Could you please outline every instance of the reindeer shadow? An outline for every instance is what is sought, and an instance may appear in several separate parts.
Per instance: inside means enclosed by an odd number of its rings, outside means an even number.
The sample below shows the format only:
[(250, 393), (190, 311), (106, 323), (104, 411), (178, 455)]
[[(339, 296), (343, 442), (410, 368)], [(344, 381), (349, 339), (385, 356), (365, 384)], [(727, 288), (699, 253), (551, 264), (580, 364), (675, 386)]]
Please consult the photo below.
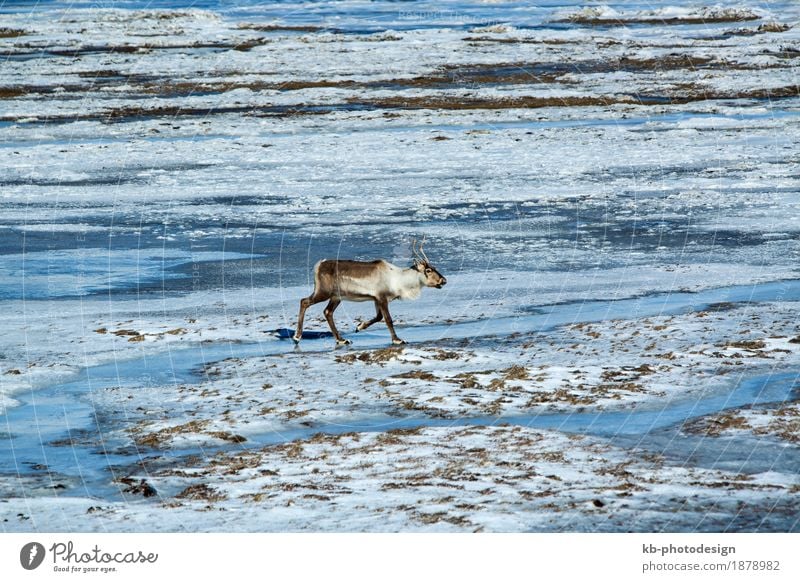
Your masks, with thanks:
[[(306, 340), (333, 338), (333, 333), (328, 331), (303, 331), (301, 339)], [(285, 328), (279, 328), (268, 332), (271, 333), (280, 339), (293, 339), (295, 333), (295, 329)]]

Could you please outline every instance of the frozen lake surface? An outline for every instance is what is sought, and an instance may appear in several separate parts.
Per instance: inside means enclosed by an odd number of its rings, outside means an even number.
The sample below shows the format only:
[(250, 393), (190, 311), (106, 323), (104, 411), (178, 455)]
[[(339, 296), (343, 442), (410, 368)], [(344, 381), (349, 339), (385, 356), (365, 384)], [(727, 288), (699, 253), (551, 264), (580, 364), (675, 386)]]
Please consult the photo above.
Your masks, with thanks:
[[(87, 530), (238, 530), (627, 531), (632, 513), (643, 531), (798, 531), (800, 336), (795, 316), (800, 286), (800, 181), (796, 157), (800, 118), (798, 5), (792, 2), (742, 2), (731, 8), (689, 1), (586, 4), (578, 2), (155, 2), (0, 2), (0, 325), (0, 519), (4, 530), (67, 530), (79, 515)], [(326, 256), (410, 262), (410, 240), (424, 236), (428, 255), (450, 283), (392, 308), (405, 348), (390, 348), (384, 326), (353, 334), (352, 321), (371, 317), (371, 306), (342, 304), (335, 317), (354, 346), (336, 350), (328, 338), (304, 342), (298, 350), (270, 332), (295, 325), (299, 299), (309, 293), (313, 263)], [(320, 307), (310, 309), (307, 329), (326, 330)], [(433, 454), (438, 459), (424, 480), (415, 469)]]

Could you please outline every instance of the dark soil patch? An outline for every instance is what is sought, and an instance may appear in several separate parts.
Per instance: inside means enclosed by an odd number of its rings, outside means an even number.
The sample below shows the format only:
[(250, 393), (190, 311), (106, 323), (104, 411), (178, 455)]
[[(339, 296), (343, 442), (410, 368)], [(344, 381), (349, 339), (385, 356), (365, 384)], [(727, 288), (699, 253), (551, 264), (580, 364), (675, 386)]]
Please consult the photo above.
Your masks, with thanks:
[[(644, 71), (692, 70), (711, 69), (715, 70), (750, 69), (753, 65), (734, 63), (705, 56), (673, 54), (656, 58), (644, 59), (624, 56), (616, 59), (573, 62), (520, 62), (445, 66), (432, 73), (415, 77), (370, 81), (357, 81), (350, 79), (329, 80), (325, 79), (275, 81), (255, 80), (208, 81), (176, 81), (152, 75), (127, 75), (115, 70), (79, 71), (78, 76), (93, 80), (89, 85), (15, 86), (0, 88), (0, 98), (11, 98), (27, 95), (61, 93), (89, 93), (122, 84), (136, 86), (130, 94), (182, 97), (194, 95), (213, 95), (241, 89), (255, 91), (291, 91), (319, 88), (362, 89), (449, 88), (525, 84), (558, 83), (575, 84), (575, 80), (567, 78), (567, 74), (588, 74), (623, 71), (639, 72)], [(110, 111), (106, 115), (110, 118), (147, 115), (144, 110), (128, 108)], [(150, 115), (169, 115), (171, 111), (181, 115), (191, 115), (192, 109), (169, 108), (151, 109)], [(213, 110), (201, 109), (198, 113), (225, 112), (221, 107)], [(252, 45), (241, 44), (238, 48), (243, 49)], [(242, 73), (234, 71), (227, 74), (234, 76)], [(782, 56), (786, 50), (775, 56)]]
[(533, 44), (556, 45), (581, 44), (586, 41), (581, 40), (555, 39), (516, 38), (510, 37), (471, 36), (473, 37), (464, 37), (462, 41), (476, 43), (483, 42), (487, 42), (505, 44)]
[(30, 95), (47, 95), (64, 92), (85, 92), (91, 89), (83, 85), (55, 85), (51, 86), (35, 85), (16, 85), (12, 86), (0, 87), (0, 99), (6, 99), (20, 97)]
[(665, 18), (653, 17), (637, 17), (601, 18), (577, 14), (563, 19), (554, 20), (553, 23), (570, 24), (578, 24), (586, 26), (598, 26), (607, 27), (637, 25), (690, 25), (735, 22), (742, 22), (760, 20), (759, 16), (753, 13), (730, 11), (724, 11), (717, 14), (709, 14), (704, 16), (690, 17), (669, 17)]
[(749, 350), (762, 350), (766, 347), (766, 343), (762, 340), (746, 340), (742, 341), (737, 341), (729, 342), (724, 346), (726, 347)]
[(239, 29), (253, 30), (263, 32), (282, 32), (286, 31), (291, 32), (319, 32), (325, 30), (334, 30), (332, 29), (326, 29), (320, 26), (308, 25), (292, 25), (270, 24), (266, 25), (262, 24), (248, 23), (242, 23), (238, 25)]
[[(584, 95), (557, 97), (524, 96), (514, 97), (470, 97), (443, 95), (406, 97), (396, 96), (372, 99), (357, 97), (347, 99), (344, 103), (324, 104), (305, 103), (294, 105), (236, 105), (220, 107), (184, 107), (177, 105), (154, 107), (124, 107), (83, 114), (57, 115), (38, 119), (37, 123), (62, 123), (78, 121), (98, 121), (106, 123), (116, 123), (154, 118), (205, 117), (220, 114), (237, 114), (259, 117), (284, 118), (309, 115), (324, 115), (342, 111), (405, 110), (470, 110), (533, 109), (553, 107), (607, 107), (615, 105), (651, 105), (682, 104), (705, 101), (750, 99), (757, 100), (775, 100), (800, 96), (800, 87), (794, 85), (769, 89), (751, 89), (738, 92), (725, 92), (684, 83), (670, 92), (655, 94), (642, 93), (629, 95), (617, 94), (604, 96)], [(5, 115), (0, 121), (17, 122), (19, 118)], [(12, 96), (17, 95), (16, 90), (12, 88)]]
[(410, 78), (401, 78), (375, 82), (372, 86), (401, 87), (449, 87), (491, 85), (547, 83), (557, 82), (562, 75), (566, 72), (565, 68), (549, 63), (533, 63), (520, 62), (512, 63), (476, 64), (446, 66), (433, 73)]
[(789, 86), (773, 88), (748, 89), (737, 92), (718, 91), (710, 88), (704, 88), (690, 84), (686, 84), (670, 94), (657, 96), (656, 95), (640, 94), (636, 96), (642, 104), (651, 104), (655, 105), (666, 102), (672, 104), (682, 104), (702, 101), (751, 99), (756, 100), (774, 100), (795, 97), (800, 95), (800, 86)]
[(789, 86), (770, 89), (751, 89), (738, 92), (725, 92), (688, 85), (673, 93), (654, 95), (643, 93), (630, 95), (544, 97), (532, 96), (485, 98), (479, 98), (455, 96), (429, 96), (411, 97), (395, 96), (371, 100), (356, 98), (349, 99), (347, 103), (368, 109), (400, 109), (417, 110), (422, 109), (445, 110), (507, 109), (532, 109), (552, 107), (606, 107), (619, 104), (630, 105), (650, 105), (681, 104), (714, 100), (765, 99), (773, 100), (794, 97), (800, 95), (800, 86)]
[[(266, 44), (271, 41), (265, 38), (252, 38), (239, 41), (229, 42), (224, 41), (169, 44), (164, 45), (147, 43), (132, 45), (88, 45), (66, 48), (51, 48), (43, 50), (37, 47), (24, 45), (17, 48), (24, 49), (33, 49), (30, 54), (44, 57), (53, 56), (74, 58), (90, 54), (131, 54), (165, 50), (187, 50), (206, 49), (247, 51), (255, 47)], [(7, 54), (11, 55), (26, 54), (15, 51)]]
[(4, 27), (0, 27), (0, 38), (15, 38), (27, 35), (26, 31), (19, 29), (15, 29)]
[(103, 436), (96, 430), (84, 429), (70, 431), (67, 437), (51, 441), (48, 445), (55, 447), (85, 447), (98, 446), (103, 443)]
[(152, 82), (141, 88), (141, 93), (166, 97), (175, 97), (195, 95), (207, 95), (220, 94), (235, 90), (244, 89), (255, 91), (291, 91), (315, 88), (352, 88), (364, 85), (350, 80), (332, 81), (321, 79), (323, 80), (292, 80), (281, 82), (249, 81), (193, 82)]
[(393, 87), (444, 87), (501, 85), (575, 82), (564, 78), (565, 74), (589, 74), (624, 71), (637, 72), (645, 71), (692, 70), (706, 69), (723, 70), (755, 68), (750, 65), (734, 63), (708, 56), (677, 54), (672, 54), (654, 58), (640, 58), (625, 56), (611, 59), (571, 62), (518, 62), (443, 66), (439, 71), (426, 75), (414, 77), (364, 83), (360, 85), (368, 88)]
[(760, 25), (756, 28), (741, 28), (727, 31), (717, 38), (724, 39), (736, 36), (754, 36), (759, 34), (772, 33), (781, 33), (789, 30), (793, 27), (787, 24), (775, 22), (768, 22)]
[(13, 98), (28, 94), (30, 92), (24, 87), (0, 87), (0, 99), (4, 99)]
[(559, 97), (541, 97), (525, 96), (509, 98), (466, 98), (454, 96), (404, 97), (399, 96), (368, 100), (353, 98), (347, 102), (365, 107), (389, 109), (402, 109), (465, 110), (488, 109), (530, 109), (550, 107), (589, 106), (609, 106), (615, 104), (634, 104), (638, 101), (632, 97), (624, 96), (601, 97), (589, 96)]
[(157, 490), (144, 479), (137, 480), (129, 477), (119, 478), (118, 482), (127, 486), (123, 489), (123, 493), (141, 495), (144, 497), (152, 497), (157, 495)]
[(779, 58), (784, 59), (791, 59), (800, 58), (800, 49), (793, 47), (782, 47), (777, 51), (765, 51), (765, 54)]
[(703, 311), (708, 312), (718, 313), (733, 310), (739, 307), (740, 304), (729, 302), (720, 302), (714, 303), (708, 305)]

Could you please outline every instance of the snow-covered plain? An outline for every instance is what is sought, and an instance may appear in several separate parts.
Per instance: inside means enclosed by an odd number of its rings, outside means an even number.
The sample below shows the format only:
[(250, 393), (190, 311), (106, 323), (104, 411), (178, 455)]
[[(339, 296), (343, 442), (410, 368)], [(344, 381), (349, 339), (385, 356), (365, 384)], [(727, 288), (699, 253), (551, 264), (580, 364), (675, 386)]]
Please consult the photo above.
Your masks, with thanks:
[[(0, 9), (0, 438), (0, 523), (5, 531), (351, 530), (538, 531), (798, 531), (800, 468), (795, 382), (800, 371), (800, 328), (796, 323), (800, 250), (799, 98), (796, 65), (800, 56), (800, 8), (792, 2), (741, 2), (734, 7), (693, 2), (525, 5), (482, 2), (254, 3), (166, 3), (155, 8), (133, 1)], [(309, 292), (311, 266), (325, 256), (409, 262), (409, 240), (426, 235), (426, 252), (450, 282), (413, 303), (391, 305), (405, 347), (389, 347), (385, 327), (355, 335), (353, 321), (371, 317), (371, 306), (342, 304), (335, 317), (354, 346), (334, 350), (332, 340), (305, 341), (298, 350), (270, 332), (294, 325), (300, 298)], [(308, 327), (326, 328), (318, 306), (309, 313)]]

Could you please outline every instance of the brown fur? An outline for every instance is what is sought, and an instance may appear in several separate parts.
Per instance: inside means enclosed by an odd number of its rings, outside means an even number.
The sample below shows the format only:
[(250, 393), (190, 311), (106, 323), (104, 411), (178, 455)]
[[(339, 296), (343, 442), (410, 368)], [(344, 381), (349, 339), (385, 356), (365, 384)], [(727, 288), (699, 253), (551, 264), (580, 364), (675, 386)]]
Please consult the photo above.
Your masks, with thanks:
[(414, 266), (410, 269), (403, 270), (383, 260), (367, 262), (331, 259), (318, 262), (314, 270), (315, 285), (313, 294), (301, 300), (297, 328), (293, 338), (296, 343), (301, 340), (305, 311), (312, 305), (327, 300), (328, 304), (323, 313), (338, 344), (346, 344), (351, 342), (342, 338), (337, 329), (333, 317), (334, 312), (342, 300), (361, 301), (372, 300), (376, 308), (376, 314), (374, 318), (357, 326), (356, 331), (361, 331), (384, 319), (394, 344), (405, 343), (396, 335), (388, 306), (389, 302), (400, 297), (389, 282), (398, 283), (398, 272), (402, 272), (407, 279), (412, 270), (418, 273), (417, 277), (424, 279), (424, 283), (412, 277), (411, 289), (416, 290), (412, 298), (417, 296), (421, 286), (428, 286), (441, 288), (447, 280), (426, 261), (416, 260)]

